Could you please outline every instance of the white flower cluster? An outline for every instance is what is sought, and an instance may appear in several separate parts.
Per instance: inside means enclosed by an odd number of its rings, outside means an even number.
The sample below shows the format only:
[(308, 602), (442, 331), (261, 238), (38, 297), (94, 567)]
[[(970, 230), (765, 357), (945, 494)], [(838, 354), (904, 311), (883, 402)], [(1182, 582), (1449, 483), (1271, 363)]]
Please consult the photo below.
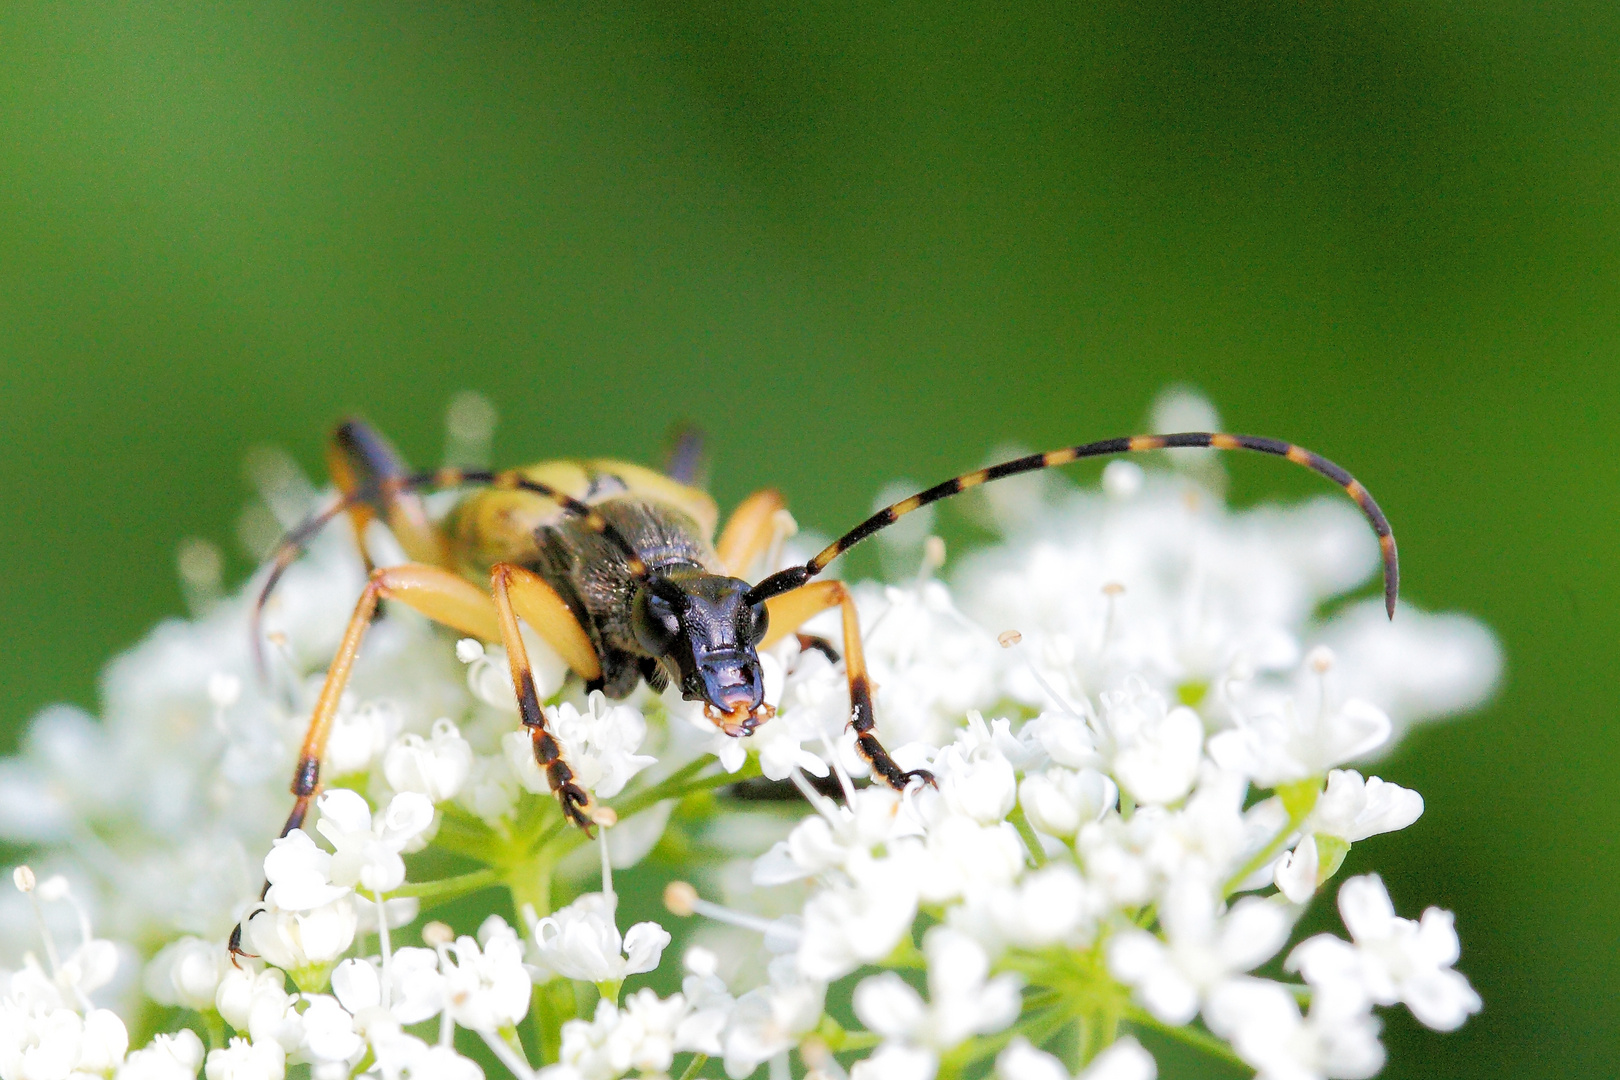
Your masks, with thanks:
[[(581, 782), (603, 803), (599, 849), (562, 820), (518, 720), (501, 650), (449, 638), (408, 612), (391, 611), (373, 630), (338, 718), (311, 824), (274, 840), (303, 725), (363, 574), (341, 530), (330, 530), (287, 574), (270, 615), (271, 680), (255, 678), (244, 632), (247, 597), (213, 597), (192, 620), (168, 623), (108, 670), (102, 720), (60, 707), (38, 717), (19, 757), (0, 763), (0, 838), (32, 848), (43, 882), (24, 867), (0, 912), (0, 1080), (106, 1077), (278, 1080), (300, 1062), (316, 1077), (479, 1078), (494, 1064), (521, 1080), (612, 1080), (682, 1074), (789, 1077), (792, 1054), (815, 1080), (928, 1080), (994, 1073), (1006, 1080), (1150, 1080), (1156, 1065), (1132, 1033), (1184, 1039), (1272, 1078), (1371, 1077), (1384, 1063), (1376, 1009), (1401, 1005), (1434, 1030), (1457, 1028), (1481, 1003), (1454, 965), (1460, 948), (1447, 911), (1400, 919), (1376, 874), (1349, 878), (1337, 891), (1347, 938), (1319, 935), (1287, 948), (1297, 917), (1361, 841), (1414, 823), (1422, 797), (1365, 771), (1406, 725), (1470, 708), (1490, 693), (1500, 662), (1492, 637), (1472, 620), (1402, 609), (1390, 624), (1372, 602), (1323, 606), (1362, 584), (1376, 564), (1376, 544), (1342, 498), (1238, 513), (1213, 494), (1211, 460), (1175, 471), (1111, 463), (1098, 494), (1041, 482), (1000, 491), (988, 508), (1005, 537), (939, 581), (937, 541), (909, 583), (854, 586), (882, 738), (903, 769), (929, 768), (938, 782), (896, 793), (870, 783), (851, 734), (844, 666), (791, 637), (762, 659), (775, 718), (744, 740), (718, 734), (696, 705), (645, 691), (619, 704), (564, 683), (562, 663), (536, 638), (529, 641), (551, 724)], [(794, 825), (746, 800), (698, 799), (683, 842), (706, 854), (686, 872), (723, 904), (678, 881), (665, 896), (676, 915), (704, 917), (678, 994), (623, 986), (658, 967), (672, 935), (655, 921), (620, 929), (612, 875), (653, 849), (682, 798), (755, 776), (797, 784), (812, 810)], [(422, 910), (492, 886), (510, 890), (519, 926), (491, 915), (473, 935), (419, 919)], [(299, 518), (314, 494), (284, 474), (265, 499), (285, 522)], [(179, 1017), (186, 1026), (131, 1053), (125, 1017)], [(853, 979), (850, 1012), (828, 1006), (830, 986)], [(839, 645), (835, 611), (804, 628)], [(249, 959), (229, 957), (224, 941), (239, 920)], [(478, 869), (423, 881), (418, 870), (471, 863)], [(455, 1043), (458, 1028), (482, 1043), (482, 1066)], [(391, 539), (379, 528), (371, 554), (386, 563)], [(80, 945), (65, 957), (54, 943), (72, 928)], [(1253, 974), (1278, 957), (1284, 980)], [(600, 863), (601, 891), (580, 893)]]

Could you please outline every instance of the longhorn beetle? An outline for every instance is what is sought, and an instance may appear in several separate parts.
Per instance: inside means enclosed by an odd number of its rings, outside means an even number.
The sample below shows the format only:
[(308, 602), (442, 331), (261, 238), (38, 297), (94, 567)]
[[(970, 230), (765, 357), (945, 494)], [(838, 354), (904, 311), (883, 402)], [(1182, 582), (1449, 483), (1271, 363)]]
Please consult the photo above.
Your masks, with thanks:
[[(781, 494), (767, 489), (744, 499), (715, 539), (717, 504), (694, 484), (699, 454), (693, 435), (680, 440), (664, 473), (613, 460), (553, 461), (506, 471), (442, 470), (412, 473), (389, 443), (362, 421), (347, 419), (328, 441), (328, 465), (340, 498), (283, 538), (254, 611), (254, 643), (260, 645), (259, 616), (278, 580), (318, 530), (345, 513), (361, 536), (372, 519), (383, 519), (412, 561), (371, 571), (316, 702), (291, 784), (295, 802), (281, 835), (300, 827), (319, 788), (320, 763), (345, 685), (380, 599), (398, 601), (462, 634), (505, 645), (523, 727), (566, 817), (588, 832), (592, 823), (591, 796), (578, 783), (540, 705), (518, 619), (528, 623), (589, 687), (622, 698), (644, 680), (656, 691), (673, 684), (728, 736), (745, 737), (775, 712), (764, 699), (759, 653), (826, 609), (841, 608), (843, 649), (857, 749), (880, 780), (897, 789), (934, 779), (926, 769), (899, 769), (879, 741), (855, 606), (839, 580), (814, 580), (842, 553), (918, 508), (992, 481), (1089, 458), (1170, 448), (1240, 449), (1284, 457), (1335, 481), (1355, 501), (1380, 539), (1386, 609), (1393, 618), (1398, 586), (1397, 550), (1389, 523), (1369, 492), (1343, 468), (1310, 451), (1279, 440), (1243, 435), (1188, 433), (1114, 438), (1018, 458), (949, 479), (871, 515), (808, 560), (751, 584), (741, 577), (774, 540), (773, 518), (785, 505)], [(440, 523), (430, 518), (419, 495), (426, 489), (473, 488)]]

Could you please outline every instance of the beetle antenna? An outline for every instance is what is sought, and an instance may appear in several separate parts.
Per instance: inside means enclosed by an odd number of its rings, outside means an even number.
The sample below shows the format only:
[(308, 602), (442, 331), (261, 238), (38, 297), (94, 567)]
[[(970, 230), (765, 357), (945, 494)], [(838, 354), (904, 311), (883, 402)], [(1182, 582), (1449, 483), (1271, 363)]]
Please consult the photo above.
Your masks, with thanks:
[(593, 507), (548, 485), (529, 479), (515, 470), (493, 471), (448, 467), (429, 472), (383, 478), (352, 491), (285, 534), (276, 546), (269, 573), (257, 597), (251, 615), (251, 637), (255, 663), (260, 679), (268, 677), (263, 651), (262, 616), (270, 596), (288, 568), (306, 551), (309, 543), (329, 522), (354, 506), (387, 496), (425, 489), (445, 489), (464, 486), (490, 486), (498, 489), (529, 491), (554, 501), (566, 514), (578, 518), (591, 530), (600, 533), (621, 550), (629, 574), (640, 581), (648, 577), (647, 565), (626, 538)]
[(1293, 444), (1264, 437), (1215, 433), (1182, 433), (1163, 435), (1145, 435), (1110, 439), (1022, 457), (950, 479), (876, 512), (822, 550), (807, 563), (767, 576), (747, 593), (748, 603), (756, 603), (798, 588), (822, 572), (838, 556), (910, 512), (994, 480), (1065, 464), (1080, 459), (1172, 448), (1205, 448), (1221, 450), (1247, 450), (1286, 458), (1336, 482), (1354, 500), (1379, 538), (1383, 567), (1385, 607), (1390, 619), (1395, 611), (1399, 578), (1396, 544), (1387, 519), (1367, 489), (1341, 467), (1316, 453)]

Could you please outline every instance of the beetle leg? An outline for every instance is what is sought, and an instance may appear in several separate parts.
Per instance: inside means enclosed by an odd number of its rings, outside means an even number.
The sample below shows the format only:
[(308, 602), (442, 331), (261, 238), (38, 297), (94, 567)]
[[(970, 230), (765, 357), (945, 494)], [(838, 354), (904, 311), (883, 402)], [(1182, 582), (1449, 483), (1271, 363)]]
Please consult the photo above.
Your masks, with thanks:
[[(520, 586), (509, 591), (500, 566), (495, 571), (496, 598), (457, 575), (437, 567), (412, 563), (373, 571), (357, 603), (315, 705), (301, 748), (291, 788), (296, 801), (280, 833), (281, 837), (302, 826), (320, 787), (320, 766), (343, 693), (367, 631), (382, 598), (397, 601), (454, 630), (487, 641), (502, 640), (511, 658), (515, 679), (521, 671), (528, 688), (527, 698), (520, 692), (524, 722), (535, 734), (536, 752), (540, 755), (542, 734), (550, 746), (550, 761), (542, 759), (555, 790), (559, 775), (571, 775), (554, 740), (544, 730), (527, 658), (513, 613), (514, 606), (583, 678), (599, 675), (599, 665), (588, 639), (561, 600), (538, 578), (514, 567), (505, 567), (514, 577), (527, 576)], [(569, 819), (583, 825), (577, 809), (588, 802), (588, 796), (575, 784), (558, 792)], [(240, 953), (240, 924), (231, 936), (231, 953)], [(555, 606), (547, 609), (544, 597), (549, 595)]]
[(834, 606), (841, 607), (844, 652), (851, 702), (851, 723), (856, 733), (856, 746), (875, 774), (893, 789), (902, 790), (915, 778), (934, 784), (933, 774), (925, 769), (901, 770), (876, 737), (870, 681), (865, 665), (857, 613), (853, 600), (841, 581), (822, 581), (810, 584), (766, 601), (771, 625), (759, 648), (766, 648), (793, 632), (809, 618)]
[[(296, 801), (279, 835), (283, 837), (302, 826), (319, 788), (320, 765), (342, 697), (367, 630), (383, 597), (402, 602), (437, 622), (485, 640), (495, 640), (501, 632), (494, 604), (479, 588), (445, 570), (419, 563), (373, 570), (358, 601), (318, 696), (300, 751), (291, 788)], [(240, 953), (240, 924), (231, 936), (231, 954)], [(260, 894), (261, 901), (268, 891), (268, 882)]]
[(408, 487), (412, 471), (388, 440), (363, 421), (351, 417), (340, 423), (329, 438), (327, 449), (328, 471), (342, 495), (350, 496), (372, 484), (379, 493), (376, 498), (353, 503), (347, 511), (354, 526), (358, 543), (370, 571), (371, 565), (365, 546), (365, 529), (379, 513), (409, 557), (418, 562), (439, 566), (449, 566), (449, 552), (444, 538), (428, 516), (420, 495)]
[(601, 678), (600, 662), (588, 637), (562, 598), (537, 574), (512, 564), (498, 562), (491, 570), (492, 592), (523, 723), (530, 734), (535, 758), (568, 819), (589, 833), (591, 826), (589, 793), (574, 781), (574, 772), (564, 758), (560, 745), (546, 726), (545, 716), (539, 702), (529, 658), (519, 630), (519, 615), (559, 652), (572, 669), (588, 682)]
[(716, 543), (716, 550), (725, 573), (734, 577), (744, 577), (754, 563), (794, 530), (790, 518), (785, 512), (785, 501), (780, 493), (770, 488), (752, 494), (740, 504), (728, 520)]

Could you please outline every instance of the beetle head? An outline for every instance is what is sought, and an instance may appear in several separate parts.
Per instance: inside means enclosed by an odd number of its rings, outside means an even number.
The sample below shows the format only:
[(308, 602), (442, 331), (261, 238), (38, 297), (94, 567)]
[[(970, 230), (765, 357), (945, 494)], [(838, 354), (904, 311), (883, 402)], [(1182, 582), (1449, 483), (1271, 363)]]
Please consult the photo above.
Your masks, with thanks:
[(750, 605), (745, 598), (750, 586), (739, 579), (697, 571), (651, 576), (635, 595), (632, 607), (632, 627), (639, 645), (657, 661), (687, 700), (705, 702), (705, 715), (729, 736), (745, 736), (775, 712), (764, 701), (763, 677), (756, 647), (765, 635), (769, 619), (763, 602)]

